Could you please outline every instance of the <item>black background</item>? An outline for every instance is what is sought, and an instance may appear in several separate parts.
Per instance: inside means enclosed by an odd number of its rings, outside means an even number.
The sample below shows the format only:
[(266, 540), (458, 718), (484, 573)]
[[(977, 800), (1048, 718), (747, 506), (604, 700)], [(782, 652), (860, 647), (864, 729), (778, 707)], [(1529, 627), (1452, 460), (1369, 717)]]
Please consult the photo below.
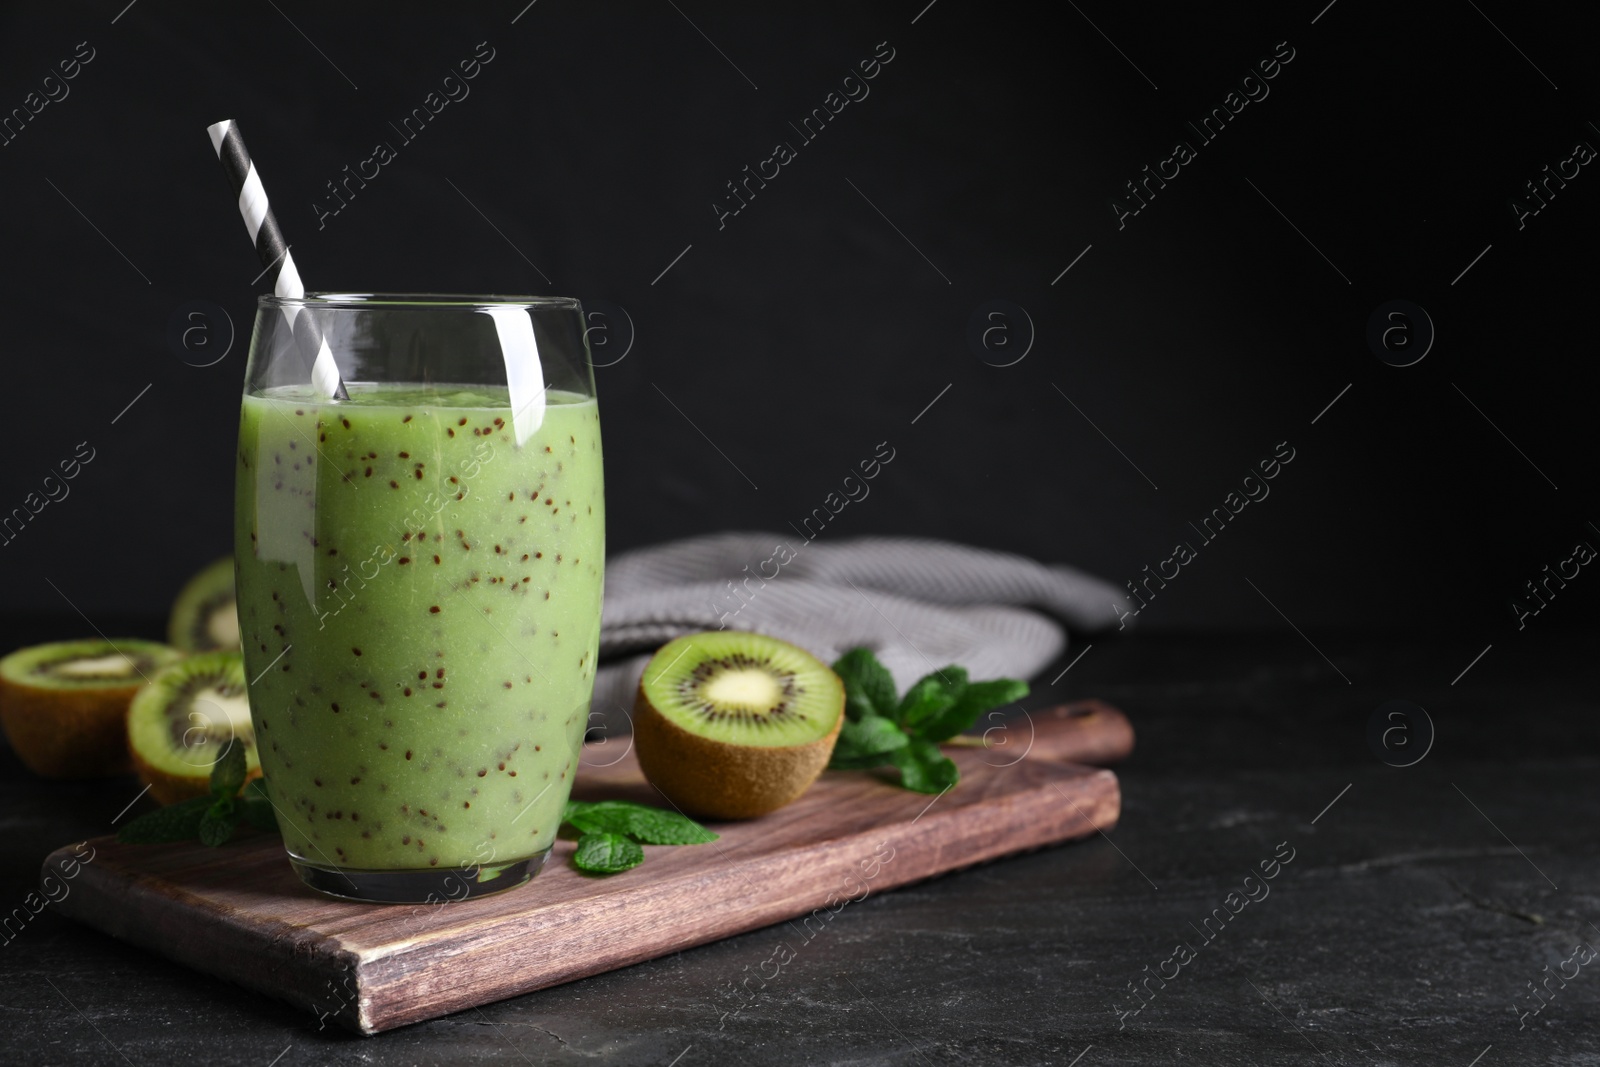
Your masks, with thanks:
[[(1522, 640), (1508, 601), (1595, 531), (1589, 262), (1600, 184), (1590, 165), (1520, 231), (1507, 201), (1581, 139), (1600, 146), (1589, 39), (1569, 16), (1516, 5), (1409, 4), (1108, 5), (802, 5), (502, 3), (425, 16), (287, 1), (227, 8), (113, 0), (0, 17), (0, 111), (10, 111), (84, 40), (96, 57), (0, 154), (7, 394), (0, 509), (16, 507), (84, 439), (97, 458), (0, 553), (10, 609), (99, 619), (159, 615), (185, 575), (228, 548), (236, 404), (259, 270), (204, 130), (221, 117), (239, 121), (311, 289), (558, 293), (625, 307), (637, 333), (625, 359), (597, 371), (605, 430), (611, 551), (724, 528), (788, 530), (886, 440), (897, 458), (822, 536), (915, 532), (1077, 564), (1120, 583), (1156, 563), (1281, 440), (1297, 458), (1142, 614), (1149, 627), (1283, 627), (1270, 601), (1299, 627), (1460, 628), (1481, 642)], [(1439, 334), (1426, 360), (1402, 369), (1381, 363), (1364, 340), (1372, 309), (1400, 297), (1425, 306)], [(1023, 361), (988, 366), (966, 342), (973, 309), (996, 298), (1024, 307), (1037, 335)], [(1211, 145), (1185, 128), (1283, 40), (1295, 57)], [(225, 309), (239, 335), (215, 366), (169, 342), (169, 322), (191, 300)], [(408, 113), (485, 40), (495, 58), (411, 145), (387, 125)], [(1121, 230), (1108, 201), (1184, 136), (1199, 156)], [(886, 40), (895, 57), (810, 145), (790, 129)], [(311, 203), (381, 140), (398, 146), (395, 160), (321, 230)], [(712, 204), (783, 140), (799, 157), (720, 231)], [(1583, 574), (1528, 629), (1576, 624), (1594, 597)]]

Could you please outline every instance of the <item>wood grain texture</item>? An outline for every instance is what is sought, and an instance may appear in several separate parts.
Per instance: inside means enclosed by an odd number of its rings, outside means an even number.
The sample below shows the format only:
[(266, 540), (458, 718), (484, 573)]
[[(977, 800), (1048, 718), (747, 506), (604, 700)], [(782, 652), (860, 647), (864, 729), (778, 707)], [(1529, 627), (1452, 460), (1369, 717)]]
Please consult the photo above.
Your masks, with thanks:
[[(1111, 772), (1050, 759), (1061, 752), (1110, 761), (1131, 747), (1133, 733), (1119, 712), (1097, 703), (1090, 714), (1044, 712), (1006, 726), (1007, 743), (951, 751), (963, 774), (958, 787), (937, 798), (906, 792), (873, 772), (828, 773), (799, 801), (757, 821), (713, 825), (721, 839), (705, 846), (649, 848), (645, 865), (608, 879), (583, 876), (568, 863), (574, 843), (559, 840), (544, 872), (522, 887), (491, 897), (429, 905), (363, 905), (322, 897), (301, 886), (275, 837), (256, 834), (215, 850), (196, 845), (124, 846), (102, 837), (59, 911), (184, 964), (291, 1002), (352, 1030), (370, 1034), (606, 971), (786, 920), (822, 925), (848, 900), (1014, 853), (1081, 837), (1115, 825), (1121, 807), (1117, 780)], [(573, 796), (666, 803), (643, 778), (624, 738), (588, 748)], [(1025, 759), (1008, 745), (1031, 738)], [(64, 848), (47, 859), (46, 868), (72, 852)]]

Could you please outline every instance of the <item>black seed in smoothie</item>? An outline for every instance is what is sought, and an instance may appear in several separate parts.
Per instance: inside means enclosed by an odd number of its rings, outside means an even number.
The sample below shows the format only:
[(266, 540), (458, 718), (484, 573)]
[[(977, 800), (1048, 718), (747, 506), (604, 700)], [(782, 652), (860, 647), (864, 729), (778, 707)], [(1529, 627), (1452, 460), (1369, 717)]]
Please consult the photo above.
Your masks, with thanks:
[(435, 704), (436, 708), (444, 708), (448, 705), (446, 701), (441, 701)]
[(403, 691), (403, 695), (408, 697), (412, 695), (412, 691), (410, 687), (405, 687)]
[(402, 845), (409, 845), (411, 841), (410, 835), (404, 835), (402, 838)]
[(355, 656), (359, 657), (363, 655), (362, 651), (358, 648), (352, 646), (352, 652)]
[(455, 432), (453, 428), (447, 428), (447, 435), (452, 438), (455, 436)]
[[(503, 683), (503, 687), (507, 689), (513, 688), (513, 682), (507, 681)], [(265, 726), (265, 722), (263, 722), (263, 726)]]
[(406, 415), (401, 422), (406, 423), (411, 421), (413, 416), (411, 415)]
[(465, 426), (469, 420), (466, 417), (461, 417), (458, 423), (459, 426)]
[(371, 477), (373, 472), (373, 468), (369, 466), (365, 468), (364, 473), (366, 477)]
[(432, 857), (429, 861), (430, 866), (437, 866), (438, 862), (437, 857)]
[(398, 489), (398, 484), (396, 480), (391, 480), (389, 484), (390, 484), (392, 489)]
[(339, 713), (341, 709), (339, 704), (335, 702), (330, 704), (331, 708), (334, 713)]
[(406, 750), (404, 758), (409, 761), (413, 758), (413, 754), (411, 750)]
[(441, 610), (439, 606), (430, 606), (430, 613), (436, 614), (440, 612)]
[(313, 779), (315, 787), (316, 786), (320, 788), (323, 784), (318, 777)]
[(398, 456), (403, 459), (407, 459), (410, 458), (408, 452), (404, 451), (399, 451)]
[(388, 747), (385, 742), (380, 742), (378, 746), (382, 751), (387, 751)]
[(423, 469), (419, 466), (415, 471), (415, 476), (417, 480), (423, 480)]
[(435, 563), (437, 565), (441, 563), (441, 557), (436, 554), (433, 556), (433, 560)]
[(410, 557), (399, 557), (397, 562), (401, 565), (406, 565), (410, 563)]

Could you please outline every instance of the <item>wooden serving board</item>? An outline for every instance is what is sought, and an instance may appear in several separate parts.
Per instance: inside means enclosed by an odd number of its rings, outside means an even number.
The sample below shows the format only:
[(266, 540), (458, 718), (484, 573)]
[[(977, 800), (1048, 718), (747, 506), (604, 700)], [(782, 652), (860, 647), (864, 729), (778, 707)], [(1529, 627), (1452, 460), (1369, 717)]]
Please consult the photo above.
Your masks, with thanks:
[[(59, 911), (184, 964), (305, 1007), (326, 1020), (370, 1034), (625, 966), (821, 910), (818, 924), (849, 900), (1013, 853), (1085, 836), (1116, 823), (1121, 799), (1114, 773), (1061, 760), (1115, 761), (1132, 749), (1132, 730), (1120, 712), (1096, 701), (1039, 712), (990, 736), (993, 747), (951, 750), (962, 771), (958, 787), (936, 798), (904, 791), (870, 772), (829, 772), (797, 802), (757, 821), (711, 825), (722, 837), (712, 845), (648, 848), (644, 865), (608, 878), (585, 876), (569, 865), (573, 842), (559, 840), (545, 870), (526, 885), (492, 897), (430, 905), (370, 905), (322, 897), (301, 885), (275, 836), (253, 835), (216, 849), (194, 845), (128, 846), (100, 837)], [(622, 798), (664, 805), (620, 739), (589, 747), (573, 794), (580, 798)], [(49, 856), (46, 871), (75, 854), (72, 846)]]

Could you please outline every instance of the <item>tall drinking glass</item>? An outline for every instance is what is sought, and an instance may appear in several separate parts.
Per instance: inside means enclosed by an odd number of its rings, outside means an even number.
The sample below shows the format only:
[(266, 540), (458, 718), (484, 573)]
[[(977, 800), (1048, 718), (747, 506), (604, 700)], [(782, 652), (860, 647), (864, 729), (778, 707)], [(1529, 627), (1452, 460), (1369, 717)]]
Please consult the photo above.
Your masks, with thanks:
[[(260, 298), (241, 409), (236, 488), (237, 595), (256, 746), (290, 860), (308, 886), (345, 898), (399, 902), (459, 899), (514, 887), (536, 874), (550, 851), (579, 761), (596, 668), (603, 577), (604, 519), (599, 421), (580, 305), (569, 298), (314, 293), (302, 299)], [(334, 356), (349, 399), (322, 398), (310, 385), (313, 358), (324, 343)]]

